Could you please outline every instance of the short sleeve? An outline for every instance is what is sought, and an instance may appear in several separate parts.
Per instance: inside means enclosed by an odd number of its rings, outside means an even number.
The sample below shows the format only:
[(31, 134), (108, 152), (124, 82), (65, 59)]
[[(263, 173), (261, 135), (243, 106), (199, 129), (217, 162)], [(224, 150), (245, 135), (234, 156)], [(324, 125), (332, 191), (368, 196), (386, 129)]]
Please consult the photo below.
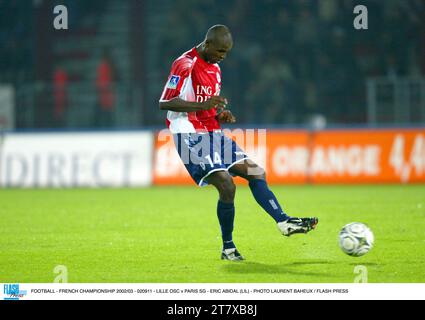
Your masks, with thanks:
[(173, 64), (169, 75), (160, 99), (160, 101), (167, 101), (175, 97), (179, 96), (183, 85), (185, 81), (189, 76), (192, 70), (193, 60), (187, 57), (183, 57), (176, 60)]

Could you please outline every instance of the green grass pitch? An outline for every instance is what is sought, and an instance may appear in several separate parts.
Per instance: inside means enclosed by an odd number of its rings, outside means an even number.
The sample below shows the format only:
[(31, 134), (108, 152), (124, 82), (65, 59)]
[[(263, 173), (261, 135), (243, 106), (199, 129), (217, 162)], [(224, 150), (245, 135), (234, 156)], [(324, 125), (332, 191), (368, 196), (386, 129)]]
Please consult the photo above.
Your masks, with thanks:
[[(368, 281), (382, 283), (425, 282), (425, 185), (383, 185), (379, 186), (271, 186), (287, 213), (294, 216), (318, 216), (320, 221), (317, 229), (306, 235), (300, 234), (287, 238), (280, 235), (274, 222), (256, 203), (246, 185), (237, 188), (234, 241), (247, 261), (233, 262), (220, 260), (221, 239), (216, 213), (217, 192), (211, 187), (159, 187), (128, 189), (0, 190), (0, 282), (26, 283), (53, 282), (56, 276), (53, 269), (58, 265), (67, 266), (69, 283), (98, 283), (170, 283), (174, 282), (221, 283), (352, 283), (357, 275), (354, 270), (357, 265), (367, 266)], [(375, 246), (367, 255), (357, 258), (345, 255), (338, 247), (337, 240), (340, 227), (352, 221), (366, 222), (375, 234)]]

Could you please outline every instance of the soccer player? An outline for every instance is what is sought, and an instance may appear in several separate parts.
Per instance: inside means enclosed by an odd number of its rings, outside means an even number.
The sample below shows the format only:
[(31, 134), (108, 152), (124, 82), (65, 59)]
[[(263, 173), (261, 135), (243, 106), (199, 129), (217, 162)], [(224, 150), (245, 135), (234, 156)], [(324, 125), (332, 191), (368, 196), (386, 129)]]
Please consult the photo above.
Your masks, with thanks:
[(228, 28), (223, 25), (215, 25), (209, 29), (203, 42), (183, 54), (173, 62), (171, 71), (159, 101), (159, 108), (167, 111), (167, 125), (171, 132), (178, 152), (193, 180), (200, 186), (211, 184), (218, 190), (219, 196), (217, 207), (217, 214), (221, 229), (223, 244), (221, 258), (228, 260), (240, 260), (244, 259), (237, 249), (232, 237), (235, 213), (234, 202), (236, 187), (231, 176), (239, 176), (247, 180), (251, 191), (256, 201), (275, 221), (281, 233), (286, 237), (296, 233), (306, 233), (314, 229), (318, 222), (318, 218), (299, 218), (291, 217), (285, 214), (274, 194), (268, 187), (265, 177), (264, 170), (251, 160), (232, 139), (224, 135), (220, 128), (220, 123), (234, 123), (236, 119), (230, 110), (226, 109), (227, 99), (220, 96), (221, 82), (221, 71), (218, 64), (224, 59), (233, 46), (232, 36)]

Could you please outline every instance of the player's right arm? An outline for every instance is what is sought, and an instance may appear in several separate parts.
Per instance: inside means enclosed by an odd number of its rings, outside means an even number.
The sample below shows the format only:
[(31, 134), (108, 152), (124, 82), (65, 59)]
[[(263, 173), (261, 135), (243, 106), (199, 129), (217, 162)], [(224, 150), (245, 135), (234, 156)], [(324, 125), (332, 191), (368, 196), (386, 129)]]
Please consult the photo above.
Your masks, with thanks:
[(202, 110), (208, 110), (216, 107), (219, 112), (226, 107), (227, 101), (225, 98), (218, 96), (213, 96), (209, 99), (201, 103), (197, 102), (186, 101), (177, 96), (177, 97), (171, 99), (166, 101), (162, 100), (159, 103), (159, 108), (162, 110), (168, 110), (178, 112), (194, 112)]
[(217, 96), (213, 96), (203, 102), (189, 101), (183, 99), (185, 94), (181, 94), (185, 87), (187, 78), (188, 78), (192, 70), (193, 64), (193, 60), (187, 57), (181, 57), (174, 62), (169, 76), (160, 99), (159, 104), (160, 110), (168, 110), (178, 112), (193, 112), (211, 109), (215, 107), (220, 111), (226, 107), (227, 101), (224, 97)]

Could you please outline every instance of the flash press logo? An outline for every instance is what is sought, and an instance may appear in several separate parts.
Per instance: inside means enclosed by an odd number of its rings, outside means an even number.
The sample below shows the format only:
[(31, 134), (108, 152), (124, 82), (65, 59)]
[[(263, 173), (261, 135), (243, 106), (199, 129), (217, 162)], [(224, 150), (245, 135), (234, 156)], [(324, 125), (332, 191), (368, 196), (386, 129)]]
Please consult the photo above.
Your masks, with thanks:
[(26, 290), (20, 290), (20, 288), (19, 284), (4, 284), (4, 296), (5, 294), (4, 300), (18, 300), (28, 294)]

